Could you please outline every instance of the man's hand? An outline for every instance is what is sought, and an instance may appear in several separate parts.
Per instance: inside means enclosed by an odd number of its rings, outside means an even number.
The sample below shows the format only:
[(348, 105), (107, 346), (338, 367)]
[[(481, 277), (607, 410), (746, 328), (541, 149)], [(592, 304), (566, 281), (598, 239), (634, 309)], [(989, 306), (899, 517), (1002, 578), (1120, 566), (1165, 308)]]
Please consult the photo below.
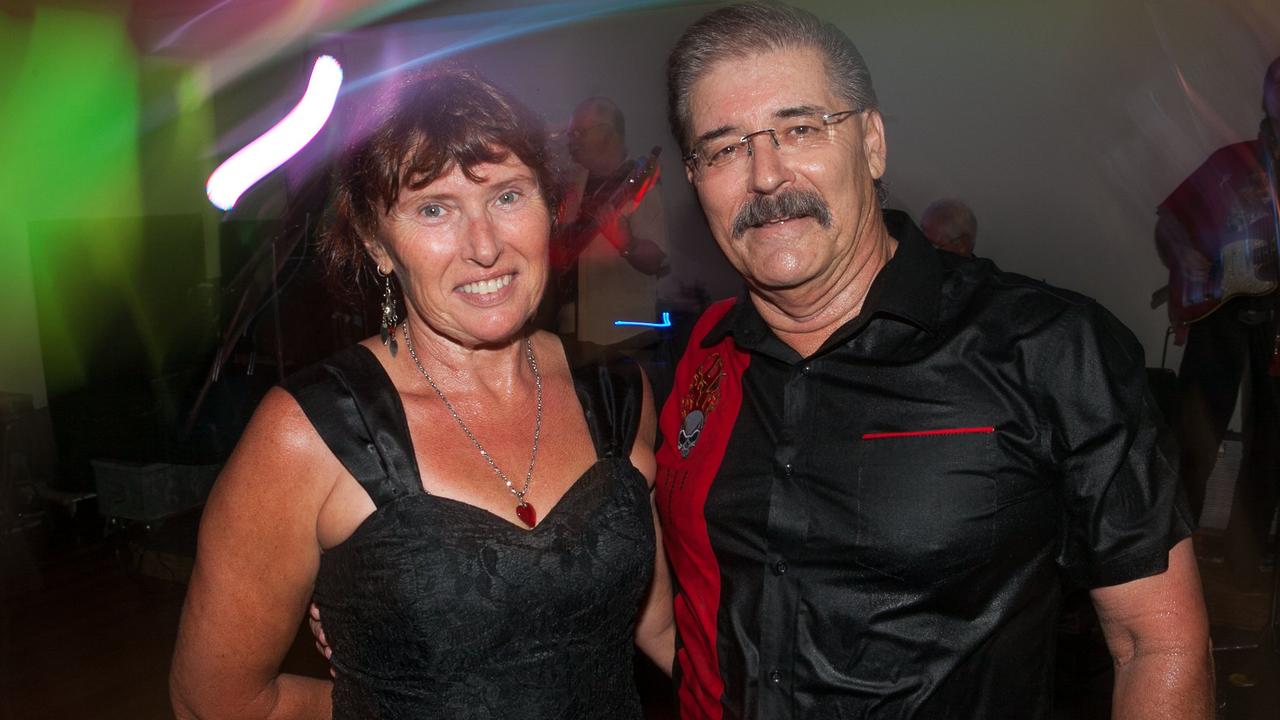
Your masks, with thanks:
[(634, 243), (630, 224), (630, 216), (635, 212), (632, 203), (628, 202), (619, 209), (601, 210), (600, 223), (600, 232), (611, 245), (622, 254)]
[(319, 608), (313, 601), (309, 606), (309, 612), (308, 623), (311, 631), (315, 639), (315, 648), (328, 660), (330, 660), (330, 676), (336, 678), (336, 671), (332, 663), (332, 650), (328, 644), (322, 627)]
[(1155, 230), (1155, 242), (1160, 259), (1167, 267), (1181, 275), (1187, 281), (1203, 284), (1209, 277), (1212, 262), (1196, 249), (1186, 228), (1171, 212), (1162, 209), (1157, 212), (1157, 222)]
[(1174, 255), (1176, 267), (1186, 281), (1199, 284), (1207, 282), (1210, 276), (1212, 265), (1211, 261), (1192, 247), (1186, 247), (1175, 251)]
[(620, 209), (611, 211), (601, 224), (600, 231), (605, 238), (633, 268), (647, 275), (665, 275), (667, 256), (661, 247), (649, 239), (633, 234), (631, 223), (631, 217), (638, 207), (629, 201)]

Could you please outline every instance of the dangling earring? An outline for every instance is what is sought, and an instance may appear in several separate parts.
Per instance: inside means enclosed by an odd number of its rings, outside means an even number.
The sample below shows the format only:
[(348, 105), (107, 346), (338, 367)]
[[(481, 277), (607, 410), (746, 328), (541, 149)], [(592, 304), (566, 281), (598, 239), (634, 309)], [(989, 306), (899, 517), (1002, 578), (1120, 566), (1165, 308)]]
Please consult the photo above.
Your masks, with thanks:
[(395, 299), (390, 278), (392, 271), (383, 272), (379, 265), (376, 270), (383, 280), (384, 291), (381, 306), (380, 338), (384, 346), (388, 347), (393, 358), (397, 355), (398, 345), (395, 336), (396, 327), (399, 321)]

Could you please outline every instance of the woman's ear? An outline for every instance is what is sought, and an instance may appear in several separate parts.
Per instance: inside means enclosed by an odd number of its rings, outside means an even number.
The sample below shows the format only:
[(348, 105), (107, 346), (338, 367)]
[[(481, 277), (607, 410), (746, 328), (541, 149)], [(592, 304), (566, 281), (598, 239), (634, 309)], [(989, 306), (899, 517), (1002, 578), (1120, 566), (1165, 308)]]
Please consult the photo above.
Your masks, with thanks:
[(375, 265), (378, 273), (381, 275), (386, 275), (391, 273), (394, 267), (389, 253), (381, 242), (376, 238), (372, 238), (364, 241), (364, 246), (365, 250)]

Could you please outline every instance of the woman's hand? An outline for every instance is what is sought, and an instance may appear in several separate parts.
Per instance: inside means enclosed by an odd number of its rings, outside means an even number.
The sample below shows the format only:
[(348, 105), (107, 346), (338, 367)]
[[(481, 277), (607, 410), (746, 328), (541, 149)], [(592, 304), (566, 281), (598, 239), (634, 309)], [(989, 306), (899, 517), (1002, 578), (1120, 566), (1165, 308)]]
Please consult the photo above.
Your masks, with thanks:
[(318, 652), (330, 662), (329, 670), (331, 677), (336, 678), (336, 671), (332, 663), (332, 650), (328, 644), (324, 634), (320, 616), (320, 610), (313, 600), (309, 607), (308, 624), (315, 640), (315, 646)]

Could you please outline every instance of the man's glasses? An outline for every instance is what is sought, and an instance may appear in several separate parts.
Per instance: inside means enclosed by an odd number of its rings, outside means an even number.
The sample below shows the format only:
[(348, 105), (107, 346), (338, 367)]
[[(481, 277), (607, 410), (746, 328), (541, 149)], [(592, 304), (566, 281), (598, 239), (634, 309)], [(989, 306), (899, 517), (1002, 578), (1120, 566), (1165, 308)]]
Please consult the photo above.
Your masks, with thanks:
[(711, 170), (717, 171), (737, 165), (754, 154), (752, 139), (766, 133), (770, 138), (775, 149), (782, 153), (790, 153), (818, 148), (830, 144), (836, 124), (863, 111), (859, 110), (845, 110), (820, 115), (806, 114), (788, 118), (778, 127), (763, 129), (734, 138), (719, 138), (703, 142), (683, 158), (696, 176)]

